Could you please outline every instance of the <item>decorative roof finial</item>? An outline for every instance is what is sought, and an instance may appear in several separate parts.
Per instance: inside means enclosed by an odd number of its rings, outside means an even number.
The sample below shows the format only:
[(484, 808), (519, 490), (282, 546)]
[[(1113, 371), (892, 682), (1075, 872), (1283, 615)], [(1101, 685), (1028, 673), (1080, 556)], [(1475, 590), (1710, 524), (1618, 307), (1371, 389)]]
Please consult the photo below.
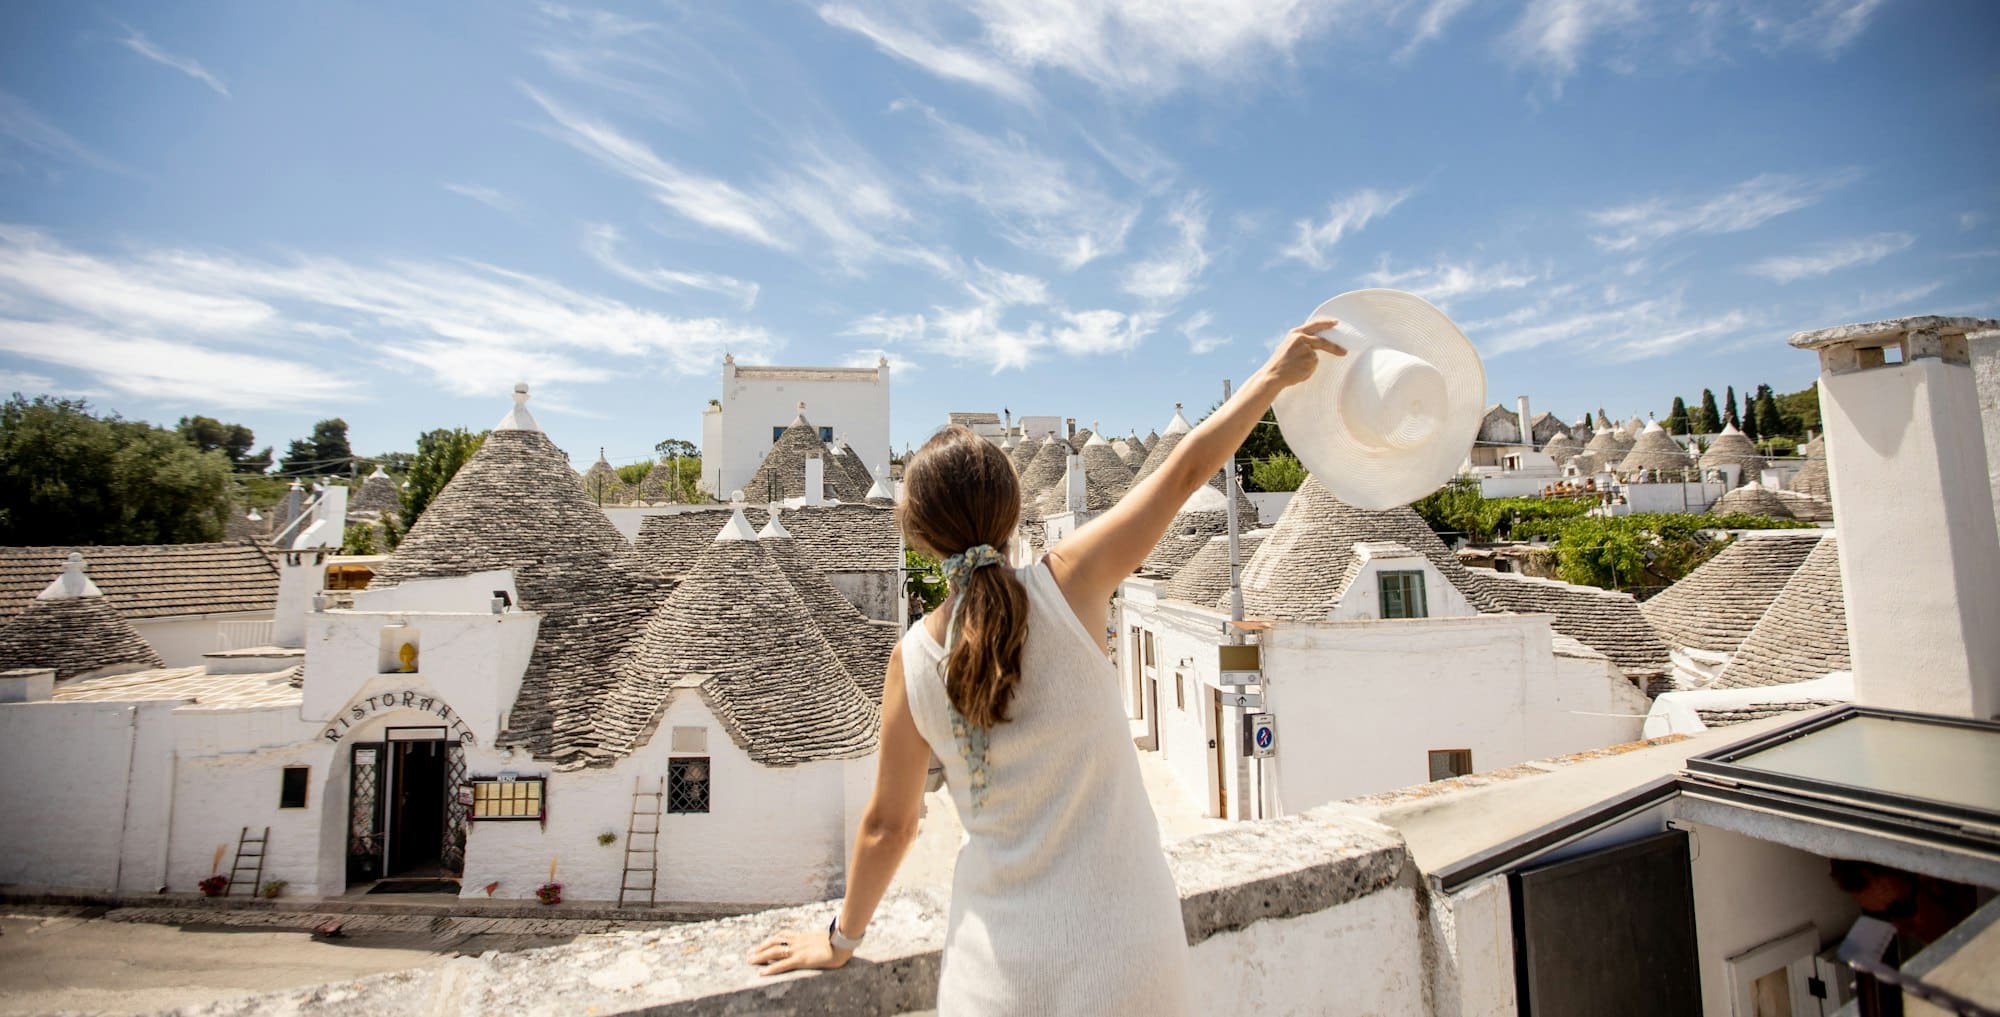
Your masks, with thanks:
[(526, 405), (529, 398), (529, 388), (526, 382), (518, 382), (513, 386), (512, 397), (514, 404), (510, 411), (493, 430), (540, 431), (539, 427), (527, 409)]
[(57, 600), (101, 596), (101, 592), (85, 574), (85, 560), (79, 552), (71, 552), (67, 557), (62, 573), (37, 596), (38, 600)]

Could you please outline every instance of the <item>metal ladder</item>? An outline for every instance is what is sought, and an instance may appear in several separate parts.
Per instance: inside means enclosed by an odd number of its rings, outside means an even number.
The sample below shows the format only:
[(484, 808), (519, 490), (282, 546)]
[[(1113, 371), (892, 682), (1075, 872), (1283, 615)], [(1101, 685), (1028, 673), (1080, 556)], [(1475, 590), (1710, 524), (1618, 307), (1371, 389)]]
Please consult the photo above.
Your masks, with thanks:
[(247, 894), (253, 897), (257, 896), (261, 888), (266, 850), (270, 834), (270, 827), (264, 827), (261, 836), (254, 839), (249, 837), (249, 827), (245, 826), (241, 831), (228, 882), (224, 889), (223, 896), (236, 896), (240, 882), (239, 876), (245, 872), (252, 873), (252, 878), (248, 885)]
[[(642, 791), (639, 777), (635, 776), (633, 798), (625, 844), (624, 864), (617, 907), (627, 907), (628, 899), (636, 903), (638, 894), (645, 893), (645, 904), (651, 908), (656, 901), (659, 842), (665, 802), (664, 777), (659, 778), (655, 791)], [(644, 884), (634, 885), (634, 873), (644, 876)], [(641, 807), (650, 800), (650, 809)]]

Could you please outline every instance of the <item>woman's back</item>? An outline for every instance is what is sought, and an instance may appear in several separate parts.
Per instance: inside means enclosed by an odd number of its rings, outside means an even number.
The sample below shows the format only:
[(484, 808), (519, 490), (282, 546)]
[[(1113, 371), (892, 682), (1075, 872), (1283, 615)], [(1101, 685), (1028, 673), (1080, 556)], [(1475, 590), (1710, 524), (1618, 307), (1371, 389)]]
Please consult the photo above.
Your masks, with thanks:
[(1183, 1012), (1186, 947), (1178, 897), (1160, 847), (1157, 820), (1147, 799), (1111, 664), (1073, 612), (1044, 563), (1016, 572), (1028, 595), (1027, 636), (1006, 722), (983, 729), (967, 723), (951, 707), (942, 674), (943, 646), (919, 624), (902, 641), (903, 679), (913, 721), (939, 757), (968, 838), (958, 858), (940, 999), (940, 1013), (1137, 1013), (1165, 1017)]

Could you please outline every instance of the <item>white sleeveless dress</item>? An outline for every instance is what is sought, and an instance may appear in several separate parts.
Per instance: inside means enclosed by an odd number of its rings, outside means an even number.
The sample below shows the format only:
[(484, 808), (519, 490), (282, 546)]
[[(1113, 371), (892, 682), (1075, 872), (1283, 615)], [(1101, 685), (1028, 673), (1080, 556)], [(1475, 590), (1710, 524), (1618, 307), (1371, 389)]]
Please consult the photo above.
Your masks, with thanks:
[(903, 675), (914, 723), (939, 760), (968, 837), (957, 858), (938, 998), (939, 1017), (1006, 1015), (1131, 1015), (1178, 1017), (1189, 1013), (1186, 942), (1179, 897), (1160, 844), (1157, 820), (1144, 788), (1113, 666), (1076, 618), (1046, 566), (1039, 562), (1015, 572), (1029, 593), (1028, 635), (1008, 721), (985, 732), (983, 781), (974, 780), (979, 754), (954, 733), (954, 719), (941, 674), (943, 648), (919, 623), (902, 639)]

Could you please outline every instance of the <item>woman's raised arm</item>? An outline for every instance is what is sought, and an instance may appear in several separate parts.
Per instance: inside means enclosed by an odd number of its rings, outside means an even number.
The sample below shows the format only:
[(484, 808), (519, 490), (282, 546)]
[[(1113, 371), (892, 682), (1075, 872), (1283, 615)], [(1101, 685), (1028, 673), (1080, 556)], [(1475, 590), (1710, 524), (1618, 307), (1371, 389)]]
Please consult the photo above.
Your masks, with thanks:
[(1261, 419), (1279, 391), (1310, 378), (1321, 353), (1343, 356), (1346, 350), (1317, 334), (1336, 326), (1333, 320), (1313, 320), (1292, 330), (1267, 362), (1225, 404), (1185, 435), (1163, 465), (1110, 509), (1062, 541), (1046, 558), (1051, 572), (1072, 608), (1089, 630), (1102, 625), (1103, 606), (1153, 549), (1186, 499), (1218, 472)]

